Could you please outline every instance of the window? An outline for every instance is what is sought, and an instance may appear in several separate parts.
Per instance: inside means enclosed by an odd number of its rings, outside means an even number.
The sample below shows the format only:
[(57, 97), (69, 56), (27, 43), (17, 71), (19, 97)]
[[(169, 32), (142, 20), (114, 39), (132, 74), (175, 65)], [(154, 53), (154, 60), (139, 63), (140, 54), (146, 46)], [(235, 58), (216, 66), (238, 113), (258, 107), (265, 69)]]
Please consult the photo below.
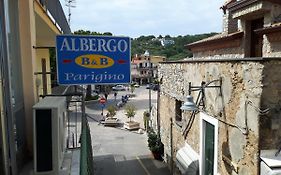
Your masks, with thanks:
[(200, 167), (202, 174), (206, 175), (210, 175), (217, 174), (217, 155), (218, 149), (217, 151), (218, 139), (218, 120), (214, 118), (203, 113), (200, 113)]
[(182, 101), (176, 100), (175, 103), (175, 120), (176, 124), (180, 126), (181, 128), (182, 124), (182, 110), (180, 108), (182, 105)]

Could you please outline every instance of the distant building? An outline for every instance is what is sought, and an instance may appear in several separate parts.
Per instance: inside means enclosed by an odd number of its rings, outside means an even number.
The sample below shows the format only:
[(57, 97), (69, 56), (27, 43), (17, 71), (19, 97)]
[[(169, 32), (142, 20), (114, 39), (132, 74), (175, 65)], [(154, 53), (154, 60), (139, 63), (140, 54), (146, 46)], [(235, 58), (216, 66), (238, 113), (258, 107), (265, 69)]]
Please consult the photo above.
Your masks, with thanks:
[(160, 40), (161, 44), (161, 45), (165, 47), (165, 46), (174, 45), (175, 43), (175, 41), (171, 39), (166, 39), (164, 38)]
[(147, 56), (144, 54), (142, 55), (136, 55), (132, 58), (131, 63), (131, 69), (132, 81), (139, 83), (140, 85), (149, 83), (149, 79), (151, 79), (151, 83), (156, 77), (157, 79), (157, 70), (159, 62), (166, 61), (166, 57), (160, 56)]

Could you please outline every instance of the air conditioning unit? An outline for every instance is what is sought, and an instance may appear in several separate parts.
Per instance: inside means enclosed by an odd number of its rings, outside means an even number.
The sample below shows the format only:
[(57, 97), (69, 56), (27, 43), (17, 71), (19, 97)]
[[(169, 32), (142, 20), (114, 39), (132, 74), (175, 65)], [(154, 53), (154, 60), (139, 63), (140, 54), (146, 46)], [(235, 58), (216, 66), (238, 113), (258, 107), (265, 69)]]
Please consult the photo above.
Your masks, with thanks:
[(197, 152), (193, 150), (191, 146), (186, 143), (185, 146), (178, 150), (176, 156), (176, 164), (179, 169), (180, 170), (182, 174), (195, 175), (199, 174), (199, 156)]
[(66, 108), (66, 97), (46, 97), (33, 106), (33, 130), (34, 144), (33, 142), (34, 150), (34, 174), (47, 175), (58, 175), (61, 169), (62, 164), (66, 145), (65, 137), (66, 123), (66, 115), (67, 117)]
[(261, 162), (260, 163), (260, 175), (281, 175), (281, 156), (278, 151), (279, 150), (261, 150), (260, 153)]

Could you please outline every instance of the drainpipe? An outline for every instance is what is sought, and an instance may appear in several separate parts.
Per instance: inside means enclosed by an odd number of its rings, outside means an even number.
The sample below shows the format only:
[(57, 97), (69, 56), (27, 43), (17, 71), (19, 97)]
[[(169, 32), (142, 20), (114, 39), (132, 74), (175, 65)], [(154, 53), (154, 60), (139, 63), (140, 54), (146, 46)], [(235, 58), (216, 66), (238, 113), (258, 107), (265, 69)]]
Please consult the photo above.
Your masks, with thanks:
[(173, 127), (173, 121), (171, 117), (170, 120), (170, 140), (171, 154), (170, 152), (171, 156), (170, 165), (172, 175), (174, 174), (174, 170), (173, 165), (174, 164), (173, 159), (173, 133), (172, 135)]
[(158, 83), (157, 98), (157, 128), (158, 136), (160, 139), (160, 83)]

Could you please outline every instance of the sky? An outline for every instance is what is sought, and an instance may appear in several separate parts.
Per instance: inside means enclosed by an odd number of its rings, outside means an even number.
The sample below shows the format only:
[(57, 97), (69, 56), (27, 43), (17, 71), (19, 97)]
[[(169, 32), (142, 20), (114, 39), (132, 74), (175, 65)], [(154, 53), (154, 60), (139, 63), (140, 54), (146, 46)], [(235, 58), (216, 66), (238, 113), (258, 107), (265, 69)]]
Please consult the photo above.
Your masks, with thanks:
[[(157, 36), (162, 35), (162, 36), (169, 35), (171, 36), (200, 34), (214, 32), (222, 32), (222, 17), (223, 13), (221, 9), (219, 9), (223, 4), (225, 0), (73, 0), (75, 7), (71, 9), (71, 20), (70, 25), (72, 32), (82, 29), (104, 33), (105, 32), (110, 32), (117, 36), (128, 36), (134, 38), (144, 35), (144, 36), (151, 35)], [(60, 0), (63, 8), (68, 19), (68, 9), (65, 5), (67, 0)]]

